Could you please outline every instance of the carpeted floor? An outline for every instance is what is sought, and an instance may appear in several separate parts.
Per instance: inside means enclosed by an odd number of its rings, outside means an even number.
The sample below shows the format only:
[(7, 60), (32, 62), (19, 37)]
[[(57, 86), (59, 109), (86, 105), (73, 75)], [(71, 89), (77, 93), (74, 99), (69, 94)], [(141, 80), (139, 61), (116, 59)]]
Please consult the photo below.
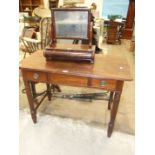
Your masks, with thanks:
[(134, 136), (117, 132), (114, 132), (111, 138), (107, 138), (106, 133), (106, 129), (96, 127), (88, 125), (81, 121), (74, 120), (66, 118), (62, 118), (54, 116), (39, 113), (38, 115), (41, 115), (41, 117), (38, 117), (38, 124), (33, 124), (28, 108), (20, 111), (20, 155), (134, 155)]

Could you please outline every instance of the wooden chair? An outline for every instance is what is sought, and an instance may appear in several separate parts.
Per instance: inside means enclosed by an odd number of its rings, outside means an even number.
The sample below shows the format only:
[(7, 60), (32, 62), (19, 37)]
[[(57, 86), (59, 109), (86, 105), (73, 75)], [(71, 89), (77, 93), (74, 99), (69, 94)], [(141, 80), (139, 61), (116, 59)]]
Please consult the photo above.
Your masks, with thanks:
[(41, 41), (39, 40), (29, 38), (25, 37), (23, 37), (22, 39), (21, 37), (21, 41), (24, 46), (24, 48), (22, 45), (21, 49), (24, 53), (23, 60), (25, 58), (27, 53), (30, 54), (34, 53), (36, 51), (40, 48)]
[(23, 60), (26, 56), (26, 54), (31, 54), (39, 49), (40, 49), (41, 45), (39, 44), (41, 44), (41, 40), (39, 39), (37, 39), (37, 35), (36, 28), (32, 27), (28, 28), (29, 27), (24, 27), (23, 30), (23, 32), (19, 39), (20, 39), (20, 49), (23, 53), (24, 52)]
[(40, 31), (39, 34), (40, 34), (40, 38), (37, 38), (37, 29), (33, 27), (27, 28), (29, 27), (24, 27), (23, 34), (22, 38), (21, 36), (20, 38), (21, 44), (22, 44), (20, 48), (24, 53), (23, 59), (24, 58), (25, 58), (27, 53), (30, 54), (31, 54), (40, 49), (44, 49), (49, 43), (51, 40), (51, 18), (49, 17), (44, 17), (46, 18), (42, 18), (39, 25), (40, 29), (39, 27)]
[(45, 17), (44, 19), (43, 17), (40, 23), (40, 27), (41, 39), (41, 49), (43, 49), (48, 45), (50, 44), (51, 40), (51, 17)]
[(29, 27), (27, 28), (32, 27), (33, 27), (37, 29), (38, 32), (39, 30), (39, 25), (41, 18), (42, 17), (34, 16), (25, 16), (24, 14), (23, 19), (24, 27)]

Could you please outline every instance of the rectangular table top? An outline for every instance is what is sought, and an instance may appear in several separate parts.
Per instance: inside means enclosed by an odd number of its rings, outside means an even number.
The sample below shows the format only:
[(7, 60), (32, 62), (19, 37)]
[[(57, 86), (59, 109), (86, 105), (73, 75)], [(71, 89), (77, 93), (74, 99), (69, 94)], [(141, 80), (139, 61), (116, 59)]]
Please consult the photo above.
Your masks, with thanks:
[(79, 62), (59, 61), (54, 60), (50, 61), (46, 61), (45, 57), (43, 55), (43, 51), (41, 50), (32, 54), (28, 57), (24, 59), (20, 62), (20, 69), (26, 69), (45, 72), (62, 74), (79, 76), (86, 77), (104, 79), (111, 79), (124, 81), (128, 81), (132, 80), (132, 76), (131, 76), (127, 60), (122, 56), (103, 54), (95, 54), (95, 60), (93, 64), (85, 62)]

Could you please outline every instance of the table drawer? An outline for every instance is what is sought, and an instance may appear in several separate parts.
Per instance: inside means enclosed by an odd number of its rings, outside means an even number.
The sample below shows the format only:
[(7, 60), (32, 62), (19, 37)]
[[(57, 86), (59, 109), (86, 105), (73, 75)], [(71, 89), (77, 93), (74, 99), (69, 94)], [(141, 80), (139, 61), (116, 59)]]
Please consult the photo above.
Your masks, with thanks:
[(49, 76), (49, 81), (53, 82), (51, 83), (61, 84), (75, 86), (79, 86), (86, 87), (87, 85), (87, 78), (83, 77), (75, 76), (68, 75), (58, 74), (60, 75), (56, 74), (53, 74)]
[(115, 90), (116, 86), (116, 81), (114, 80), (108, 80), (96, 79), (92, 79), (91, 82), (91, 87), (103, 89), (111, 90)]
[(47, 74), (43, 72), (35, 71), (27, 71), (23, 72), (24, 79), (25, 77), (27, 81), (28, 80), (29, 80), (37, 82), (47, 82)]

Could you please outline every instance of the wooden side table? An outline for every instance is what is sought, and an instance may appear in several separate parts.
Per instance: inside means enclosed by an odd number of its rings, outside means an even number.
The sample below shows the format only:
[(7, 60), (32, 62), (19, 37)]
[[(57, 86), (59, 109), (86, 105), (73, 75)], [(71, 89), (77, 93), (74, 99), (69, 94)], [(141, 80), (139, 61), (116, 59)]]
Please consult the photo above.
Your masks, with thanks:
[[(64, 85), (81, 87), (96, 88), (104, 90), (110, 91), (110, 95), (108, 103), (108, 108), (110, 111), (110, 119), (107, 132), (107, 136), (110, 137), (113, 131), (116, 117), (120, 99), (123, 88), (124, 81), (131, 81), (132, 79), (127, 61), (123, 57), (119, 57), (116, 55), (108, 55), (110, 54), (102, 55), (98, 54), (95, 56), (95, 60), (94, 64), (86, 63), (81, 63), (61, 61), (52, 61), (46, 62), (45, 58), (42, 51), (39, 51), (34, 53), (25, 59), (20, 62), (20, 67), (22, 74), (25, 86), (31, 114), (33, 122), (37, 124), (37, 110), (40, 105), (46, 96), (51, 101), (52, 95), (48, 84), (52, 83), (53, 84), (60, 84)], [(40, 101), (36, 102), (36, 93), (32, 84), (37, 82), (45, 83), (47, 85), (47, 89), (43, 97)]]

